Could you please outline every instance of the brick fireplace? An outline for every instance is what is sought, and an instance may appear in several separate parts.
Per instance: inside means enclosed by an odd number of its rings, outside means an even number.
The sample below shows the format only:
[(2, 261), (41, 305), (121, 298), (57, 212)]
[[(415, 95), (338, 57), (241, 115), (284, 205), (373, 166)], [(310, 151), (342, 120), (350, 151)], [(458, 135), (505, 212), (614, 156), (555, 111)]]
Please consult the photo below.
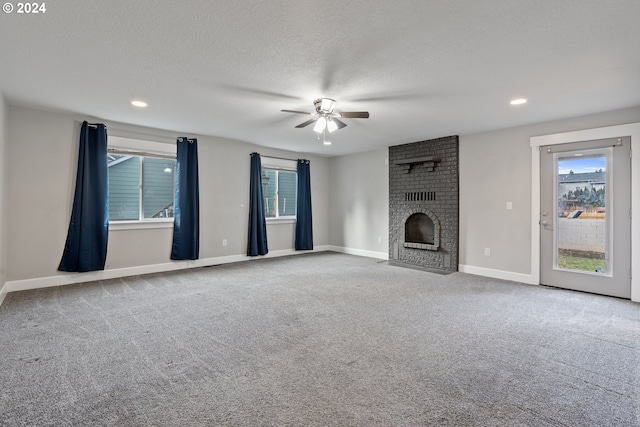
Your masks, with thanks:
[(459, 210), (458, 147), (458, 136), (440, 138), (390, 147), (389, 152), (389, 231), (389, 260), (394, 263), (450, 271), (457, 271), (458, 259), (458, 220)]

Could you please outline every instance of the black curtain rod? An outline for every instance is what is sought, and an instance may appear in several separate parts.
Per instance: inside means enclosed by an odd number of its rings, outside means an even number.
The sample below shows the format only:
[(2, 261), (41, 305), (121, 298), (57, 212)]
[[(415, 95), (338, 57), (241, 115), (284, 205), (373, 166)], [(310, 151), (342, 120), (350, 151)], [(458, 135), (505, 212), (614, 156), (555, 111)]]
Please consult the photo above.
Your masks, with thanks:
[[(144, 136), (146, 140), (155, 139), (162, 139), (160, 138), (168, 139), (172, 139), (173, 141), (173, 137), (162, 136), (154, 135), (149, 135), (141, 133), (140, 134)], [(106, 125), (102, 123), (87, 123), (88, 126), (93, 128), (97, 128), (98, 125), (103, 125), (107, 130), (107, 125)], [(186, 140), (191, 143), (195, 141), (196, 139), (197, 138), (176, 137), (176, 139), (181, 140)], [(128, 132), (139, 133), (139, 132), (132, 131), (128, 131)], [(122, 130), (120, 129), (115, 129), (118, 130)], [(128, 138), (130, 137), (126, 137), (124, 138)], [(134, 138), (136, 137), (132, 137), (130, 138)]]
[(262, 156), (266, 158), (277, 159), (289, 161), (296, 161), (296, 162), (301, 159), (295, 159), (287, 158), (272, 156)]
[(138, 150), (119, 149), (119, 148), (108, 147), (107, 150), (110, 153), (118, 154), (123, 155), (140, 156), (144, 157), (148, 156), (169, 159), (176, 159), (176, 155), (172, 154), (156, 153)]

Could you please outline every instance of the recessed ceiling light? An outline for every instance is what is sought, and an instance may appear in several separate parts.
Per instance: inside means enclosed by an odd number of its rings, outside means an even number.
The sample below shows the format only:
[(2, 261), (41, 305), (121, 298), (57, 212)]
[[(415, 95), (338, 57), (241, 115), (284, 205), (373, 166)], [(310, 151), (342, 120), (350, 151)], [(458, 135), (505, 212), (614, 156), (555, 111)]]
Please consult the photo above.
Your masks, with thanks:
[(527, 99), (522, 98), (518, 98), (511, 101), (510, 102), (511, 105), (518, 105), (523, 104), (527, 102)]
[(138, 100), (133, 100), (135, 101), (131, 101), (131, 103), (133, 106), (143, 108), (148, 106), (148, 104), (146, 102)]
[(333, 143), (329, 141), (323, 141), (323, 144), (329, 146), (327, 145), (331, 145)]

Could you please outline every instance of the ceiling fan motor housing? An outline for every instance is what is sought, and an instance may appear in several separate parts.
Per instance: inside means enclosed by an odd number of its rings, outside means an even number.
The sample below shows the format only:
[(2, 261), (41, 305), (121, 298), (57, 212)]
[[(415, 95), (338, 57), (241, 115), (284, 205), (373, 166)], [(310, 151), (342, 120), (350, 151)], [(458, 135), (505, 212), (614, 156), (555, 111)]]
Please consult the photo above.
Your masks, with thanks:
[(331, 114), (337, 101), (329, 98), (319, 98), (314, 101), (314, 105), (317, 113), (322, 114)]

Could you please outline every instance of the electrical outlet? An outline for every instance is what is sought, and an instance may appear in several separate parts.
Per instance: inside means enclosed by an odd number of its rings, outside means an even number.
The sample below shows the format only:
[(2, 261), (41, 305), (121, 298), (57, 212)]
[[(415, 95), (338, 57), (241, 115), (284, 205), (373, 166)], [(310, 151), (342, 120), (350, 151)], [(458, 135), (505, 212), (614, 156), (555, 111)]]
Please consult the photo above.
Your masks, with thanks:
[(506, 204), (506, 208), (507, 210), (511, 210), (513, 209), (513, 205), (512, 202), (507, 202)]
[(227, 239), (223, 239), (222, 242), (222, 246), (227, 246)]
[(484, 251), (484, 255), (486, 256), (490, 256), (491, 254), (491, 249), (489, 248), (485, 248)]
[(378, 243), (382, 243), (382, 237), (380, 236), (378, 236)]

